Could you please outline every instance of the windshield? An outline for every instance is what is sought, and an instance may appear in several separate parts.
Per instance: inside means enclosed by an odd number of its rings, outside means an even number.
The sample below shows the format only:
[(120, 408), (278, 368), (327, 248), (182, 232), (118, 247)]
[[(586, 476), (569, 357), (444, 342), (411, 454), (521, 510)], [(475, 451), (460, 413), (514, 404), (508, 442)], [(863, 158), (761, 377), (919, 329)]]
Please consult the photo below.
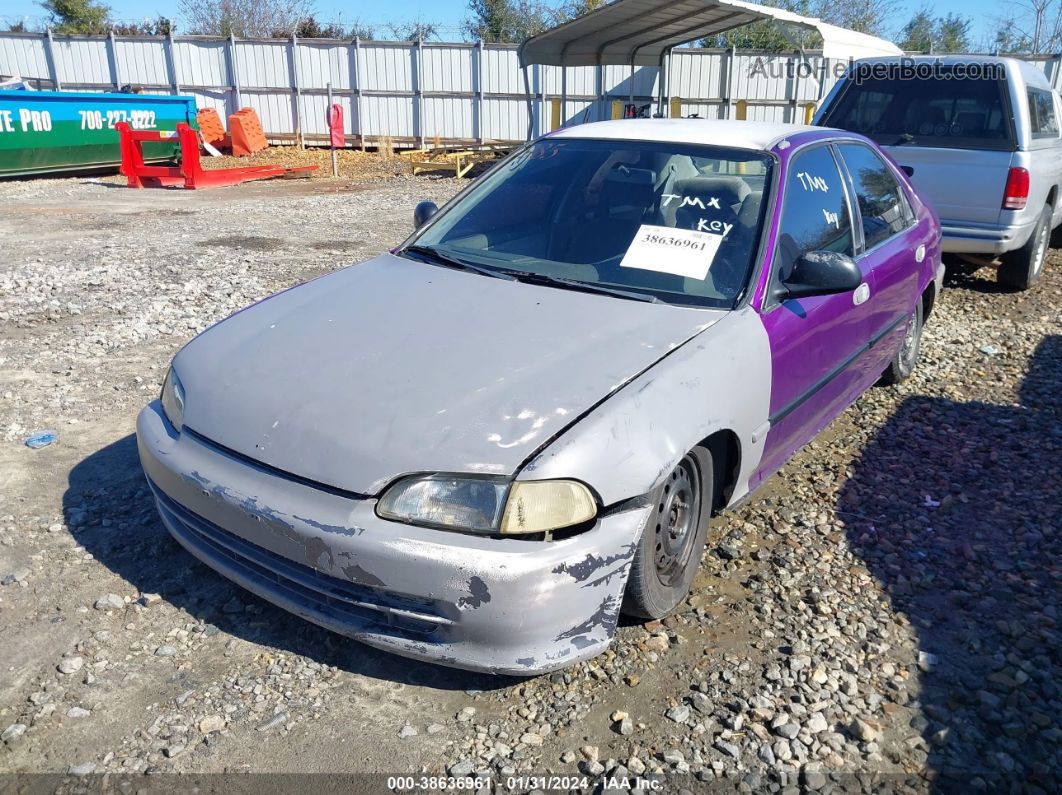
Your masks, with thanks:
[(413, 245), (430, 248), (451, 259), (498, 270), (548, 277), (539, 282), (562, 286), (548, 279), (584, 283), (676, 303), (731, 308), (745, 291), (760, 236), (773, 162), (765, 153), (671, 143), (546, 138), (533, 144), (483, 178), (479, 184), (415, 238)]
[(861, 133), (883, 145), (904, 145), (964, 149), (1013, 150), (1015, 146), (1003, 80), (994, 76), (969, 75), (946, 66), (938, 66), (923, 79), (910, 79), (890, 74), (875, 76), (869, 67), (850, 76), (841, 95), (822, 119), (821, 124)]

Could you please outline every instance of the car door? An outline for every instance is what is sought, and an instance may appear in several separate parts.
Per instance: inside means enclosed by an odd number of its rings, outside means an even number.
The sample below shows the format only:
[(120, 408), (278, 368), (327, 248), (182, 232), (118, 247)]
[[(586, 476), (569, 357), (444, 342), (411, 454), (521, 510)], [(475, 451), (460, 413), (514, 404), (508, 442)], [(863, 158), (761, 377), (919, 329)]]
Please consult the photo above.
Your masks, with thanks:
[(919, 294), (920, 271), (918, 264), (926, 255), (926, 246), (916, 239), (914, 214), (905, 191), (891, 166), (869, 146), (857, 141), (837, 143), (836, 148), (848, 179), (862, 232), (863, 250), (859, 257), (860, 268), (873, 275), (873, 293), (866, 306), (869, 315), (870, 347), (867, 356), (868, 376), (875, 379), (886, 367), (901, 343)]
[(798, 258), (809, 251), (830, 250), (854, 256), (859, 244), (847, 184), (829, 143), (820, 143), (795, 153), (789, 160), (787, 171), (782, 177), (782, 210), (770, 263), (769, 283), (760, 310), (770, 344), (772, 371), (769, 424), (760, 465), (749, 484), (753, 487), (779, 468), (790, 455), (806, 443), (858, 394), (867, 378), (859, 355), (866, 351), (870, 330), (867, 299), (874, 289), (869, 268), (863, 270), (864, 281), (856, 291), (797, 299), (773, 299), (771, 285), (779, 283), (790, 273)]

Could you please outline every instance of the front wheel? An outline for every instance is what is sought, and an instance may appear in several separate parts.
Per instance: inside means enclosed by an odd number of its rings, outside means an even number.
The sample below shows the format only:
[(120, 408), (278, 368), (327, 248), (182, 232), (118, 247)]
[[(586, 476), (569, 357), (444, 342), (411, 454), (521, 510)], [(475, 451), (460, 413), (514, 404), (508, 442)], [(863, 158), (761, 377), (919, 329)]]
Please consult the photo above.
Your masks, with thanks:
[(1025, 245), (1018, 249), (1004, 254), (998, 272), (998, 283), (1013, 290), (1021, 291), (1029, 289), (1040, 279), (1045, 261), (1051, 235), (1052, 207), (1049, 205), (1044, 207), (1036, 226)]
[(685, 456), (652, 495), (653, 508), (633, 560), (622, 607), (625, 614), (641, 618), (658, 619), (670, 614), (687, 596), (701, 561), (713, 502), (714, 469), (710, 452), (698, 447)]
[(907, 379), (913, 371), (917, 362), (920, 352), (920, 346), (923, 328), (923, 306), (920, 299), (908, 320), (905, 336), (900, 347), (881, 376), (880, 384), (889, 385), (897, 384)]

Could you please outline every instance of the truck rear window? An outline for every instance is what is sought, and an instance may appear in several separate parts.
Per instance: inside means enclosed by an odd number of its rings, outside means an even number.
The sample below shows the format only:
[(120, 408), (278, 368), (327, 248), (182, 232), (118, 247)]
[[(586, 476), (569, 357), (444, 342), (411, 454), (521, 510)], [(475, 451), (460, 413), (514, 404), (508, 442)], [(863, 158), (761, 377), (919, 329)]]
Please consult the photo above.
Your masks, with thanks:
[(1010, 111), (1003, 82), (996, 78), (950, 76), (947, 67), (938, 67), (931, 77), (910, 79), (861, 75), (857, 79), (847, 78), (845, 87), (823, 118), (822, 124), (860, 133), (883, 145), (910, 145), (945, 148), (1011, 150), (1016, 149)]

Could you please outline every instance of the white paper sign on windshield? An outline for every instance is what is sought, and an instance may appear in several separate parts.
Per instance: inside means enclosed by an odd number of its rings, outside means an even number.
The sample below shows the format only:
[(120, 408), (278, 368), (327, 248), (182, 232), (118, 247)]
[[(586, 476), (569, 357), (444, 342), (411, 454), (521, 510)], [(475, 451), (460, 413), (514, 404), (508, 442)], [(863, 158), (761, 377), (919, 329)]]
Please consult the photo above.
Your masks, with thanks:
[(671, 274), (693, 279), (704, 280), (723, 239), (722, 235), (699, 231), (643, 224), (639, 229), (620, 263), (620, 267), (635, 268)]

